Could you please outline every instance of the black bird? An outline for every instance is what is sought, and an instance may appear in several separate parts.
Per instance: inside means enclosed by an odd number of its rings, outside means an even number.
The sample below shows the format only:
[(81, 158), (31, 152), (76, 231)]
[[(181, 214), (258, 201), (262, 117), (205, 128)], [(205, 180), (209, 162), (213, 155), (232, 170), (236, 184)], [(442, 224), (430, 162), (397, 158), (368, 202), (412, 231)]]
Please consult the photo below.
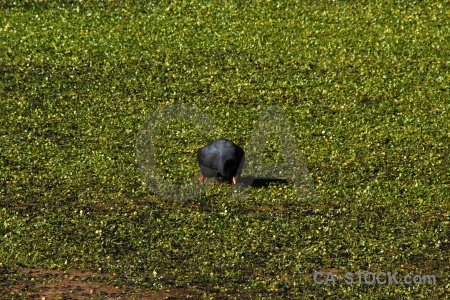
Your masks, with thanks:
[(241, 174), (243, 165), (245, 160), (245, 155), (243, 149), (231, 141), (222, 138), (211, 142), (197, 151), (197, 156), (201, 171), (200, 181), (203, 181), (205, 177), (212, 178), (222, 178), (226, 180), (230, 183), (235, 184), (238, 177)]

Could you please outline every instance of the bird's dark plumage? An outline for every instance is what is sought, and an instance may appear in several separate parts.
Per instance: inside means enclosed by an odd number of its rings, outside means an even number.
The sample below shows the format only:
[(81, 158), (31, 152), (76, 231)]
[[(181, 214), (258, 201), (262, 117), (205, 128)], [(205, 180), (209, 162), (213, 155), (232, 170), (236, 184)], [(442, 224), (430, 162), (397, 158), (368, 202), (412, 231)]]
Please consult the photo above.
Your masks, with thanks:
[(215, 178), (216, 177), (222, 177), (230, 182), (234, 183), (236, 178), (239, 176), (242, 171), (242, 167), (245, 160), (245, 155), (243, 149), (231, 141), (224, 139), (218, 139), (211, 142), (197, 151), (197, 156), (202, 175), (201, 180), (205, 177)]

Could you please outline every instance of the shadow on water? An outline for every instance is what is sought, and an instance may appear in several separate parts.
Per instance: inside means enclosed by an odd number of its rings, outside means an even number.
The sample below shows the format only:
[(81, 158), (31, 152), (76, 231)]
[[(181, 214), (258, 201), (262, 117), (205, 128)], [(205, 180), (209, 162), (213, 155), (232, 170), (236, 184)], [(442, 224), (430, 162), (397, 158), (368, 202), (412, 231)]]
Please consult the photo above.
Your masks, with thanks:
[(249, 176), (245, 176), (247, 177), (239, 177), (236, 182), (236, 185), (245, 187), (252, 186), (250, 187), (260, 188), (267, 187), (271, 184), (277, 184), (284, 185), (289, 183), (289, 181), (285, 179), (277, 178), (255, 177)]

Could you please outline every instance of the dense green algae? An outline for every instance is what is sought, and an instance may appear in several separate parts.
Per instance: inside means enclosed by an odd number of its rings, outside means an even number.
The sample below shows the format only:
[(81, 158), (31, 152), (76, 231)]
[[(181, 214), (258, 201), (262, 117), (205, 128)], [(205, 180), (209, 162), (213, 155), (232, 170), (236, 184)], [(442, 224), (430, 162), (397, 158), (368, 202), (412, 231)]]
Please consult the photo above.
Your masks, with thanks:
[[(164, 1), (141, 4), (137, 2), (43, 1), (3, 1), (0, 13), (0, 132), (0, 211), (1, 267), (21, 266), (48, 269), (80, 269), (117, 274), (110, 280), (158, 289), (179, 287), (211, 297), (344, 297), (381, 298), (400, 296), (442, 298), (449, 283), (449, 185), (450, 179), (449, 76), (449, 3), (444, 1), (399, 3), (385, 1), (353, 3), (344, 1), (269, 2)], [(315, 201), (293, 201), (298, 195), (288, 186), (254, 189), (244, 202), (233, 196), (233, 188), (217, 184), (200, 197), (182, 203), (158, 197), (152, 189), (143, 185), (136, 161), (136, 145), (143, 125), (157, 109), (183, 103), (196, 106), (212, 118), (216, 128), (208, 135), (199, 134), (191, 125), (178, 120), (164, 130), (157, 158), (166, 179), (182, 183), (196, 175), (195, 150), (210, 138), (225, 136), (247, 147), (262, 109), (270, 104), (282, 107), (292, 129), (295, 140), (310, 172), (317, 194)], [(438, 285), (320, 285), (313, 283), (313, 271), (330, 269), (340, 271), (397, 271), (403, 274), (434, 274), (439, 278)], [(277, 152), (277, 145), (269, 143), (267, 148)]]

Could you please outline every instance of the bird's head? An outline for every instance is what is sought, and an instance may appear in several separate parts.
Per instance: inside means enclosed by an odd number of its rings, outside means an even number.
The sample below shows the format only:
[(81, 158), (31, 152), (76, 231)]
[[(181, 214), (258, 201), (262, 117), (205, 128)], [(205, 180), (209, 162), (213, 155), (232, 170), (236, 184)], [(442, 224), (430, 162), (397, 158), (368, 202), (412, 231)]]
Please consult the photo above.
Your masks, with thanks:
[(225, 178), (229, 180), (234, 184), (235, 184), (238, 176), (237, 177), (237, 173), (239, 165), (237, 161), (233, 159), (227, 159), (223, 165), (223, 169), (221, 173), (223, 176)]

